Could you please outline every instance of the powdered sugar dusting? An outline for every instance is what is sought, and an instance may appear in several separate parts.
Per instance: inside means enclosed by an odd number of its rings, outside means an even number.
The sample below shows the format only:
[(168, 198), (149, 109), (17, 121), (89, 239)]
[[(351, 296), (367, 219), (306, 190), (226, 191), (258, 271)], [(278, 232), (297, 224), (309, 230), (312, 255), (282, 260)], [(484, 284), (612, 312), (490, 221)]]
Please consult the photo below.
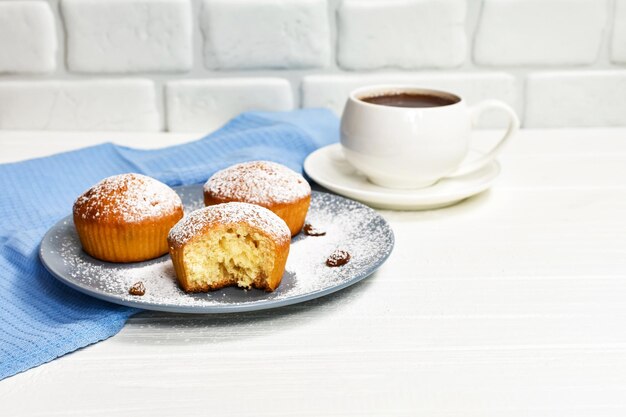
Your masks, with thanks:
[(182, 201), (176, 192), (166, 185), (152, 178), (140, 174), (128, 173), (105, 178), (78, 197), (74, 205), (74, 213), (79, 215), (84, 219), (95, 219), (102, 220), (116, 218), (128, 223), (138, 222), (143, 219), (164, 216), (182, 209)]
[[(351, 284), (368, 275), (386, 259), (393, 247), (393, 234), (384, 219), (373, 210), (359, 203), (334, 195), (314, 192), (307, 219), (308, 223), (327, 232), (325, 236), (307, 236), (301, 233), (292, 240), (286, 271), (280, 286), (272, 294), (257, 290), (246, 291), (238, 288), (227, 288), (204, 294), (187, 294), (178, 287), (172, 264), (168, 255), (151, 261), (127, 265), (101, 262), (91, 258), (82, 251), (70, 217), (48, 232), (42, 243), (42, 258), (47, 266), (68, 282), (84, 291), (110, 300), (143, 308), (169, 311), (202, 313), (252, 310), (279, 306), (314, 298)], [(180, 192), (186, 207), (197, 205), (202, 199), (202, 190), (200, 186), (181, 188)], [(350, 262), (343, 266), (331, 268), (325, 265), (326, 258), (336, 250), (345, 250), (351, 254)], [(142, 297), (130, 295), (127, 290), (138, 281), (142, 281), (147, 292)]]
[(281, 245), (287, 242), (291, 236), (290, 230), (282, 219), (266, 208), (256, 205), (238, 202), (232, 202), (210, 206), (196, 210), (191, 213), (176, 224), (170, 231), (167, 241), (176, 246), (182, 246), (204, 230), (216, 224), (226, 225), (244, 223), (263, 231), (273, 240)]
[(296, 201), (308, 196), (312, 192), (309, 184), (302, 176), (283, 165), (268, 161), (252, 161), (231, 166), (214, 174), (204, 185), (204, 191), (210, 195), (215, 197), (232, 201), (242, 201), (267, 206), (278, 203), (286, 203)]

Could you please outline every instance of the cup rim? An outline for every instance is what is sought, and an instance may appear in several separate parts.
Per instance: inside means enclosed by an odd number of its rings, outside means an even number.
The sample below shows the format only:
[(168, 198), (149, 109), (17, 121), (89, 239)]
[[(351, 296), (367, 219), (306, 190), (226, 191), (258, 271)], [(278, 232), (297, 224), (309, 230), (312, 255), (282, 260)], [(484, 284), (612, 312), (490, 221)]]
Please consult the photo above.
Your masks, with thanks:
[[(384, 108), (390, 111), (430, 111), (448, 108), (461, 104), (464, 100), (460, 95), (444, 90), (426, 87), (420, 85), (406, 84), (372, 84), (354, 89), (349, 95), (349, 99), (361, 105), (377, 108)], [(416, 92), (438, 96), (456, 100), (454, 103), (442, 106), (426, 107), (405, 107), (385, 106), (385, 105), (369, 103), (363, 100), (364, 97), (370, 97), (376, 93), (389, 93), (395, 91), (398, 92), (403, 92), (407, 91)], [(369, 95), (364, 94), (369, 92)]]

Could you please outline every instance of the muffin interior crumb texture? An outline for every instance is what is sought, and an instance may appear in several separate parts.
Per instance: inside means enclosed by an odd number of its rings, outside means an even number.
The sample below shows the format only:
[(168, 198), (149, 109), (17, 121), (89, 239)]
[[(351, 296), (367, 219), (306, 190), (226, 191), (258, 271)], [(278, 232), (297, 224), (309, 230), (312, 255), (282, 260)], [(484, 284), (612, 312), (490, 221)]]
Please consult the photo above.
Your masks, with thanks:
[(233, 286), (262, 288), (266, 286), (266, 279), (270, 274), (274, 266), (272, 252), (273, 244), (268, 238), (258, 233), (250, 232), (244, 227), (230, 226), (215, 230), (189, 243), (185, 247), (184, 265), (189, 281), (194, 287)]

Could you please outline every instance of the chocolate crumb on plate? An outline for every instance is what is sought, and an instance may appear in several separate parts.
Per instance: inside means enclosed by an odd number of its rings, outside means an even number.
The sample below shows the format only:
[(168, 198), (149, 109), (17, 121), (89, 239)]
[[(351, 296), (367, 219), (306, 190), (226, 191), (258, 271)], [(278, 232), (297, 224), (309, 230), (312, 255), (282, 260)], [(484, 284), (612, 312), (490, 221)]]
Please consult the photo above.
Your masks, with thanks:
[(143, 296), (145, 293), (145, 287), (142, 281), (138, 281), (130, 287), (129, 292), (129, 294), (137, 296)]
[(330, 267), (336, 267), (344, 265), (348, 263), (351, 257), (349, 253), (343, 250), (336, 250), (328, 257), (326, 261), (326, 265)]
[(326, 232), (319, 229), (312, 225), (308, 223), (306, 223), (303, 228), (303, 231), (305, 235), (312, 236), (322, 236), (326, 235)]

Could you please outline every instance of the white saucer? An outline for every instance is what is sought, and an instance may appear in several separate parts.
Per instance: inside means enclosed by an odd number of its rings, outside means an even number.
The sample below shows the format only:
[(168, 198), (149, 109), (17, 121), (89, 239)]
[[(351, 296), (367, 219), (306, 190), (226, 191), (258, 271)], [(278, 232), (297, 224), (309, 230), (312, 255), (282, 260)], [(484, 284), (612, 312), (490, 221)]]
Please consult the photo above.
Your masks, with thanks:
[[(304, 163), (304, 168), (309, 177), (322, 186), (337, 193), (362, 202), (376, 208), (400, 210), (424, 210), (445, 207), (451, 205), (488, 189), (497, 177), (500, 171), (500, 166), (497, 161), (493, 161), (482, 168), (463, 176), (443, 179), (429, 187), (413, 190), (391, 189), (382, 187), (369, 182), (363, 174), (355, 170), (345, 159), (340, 144), (334, 144), (319, 149), (308, 156)], [(472, 150), (468, 156), (469, 161), (483, 155), (479, 152)]]

